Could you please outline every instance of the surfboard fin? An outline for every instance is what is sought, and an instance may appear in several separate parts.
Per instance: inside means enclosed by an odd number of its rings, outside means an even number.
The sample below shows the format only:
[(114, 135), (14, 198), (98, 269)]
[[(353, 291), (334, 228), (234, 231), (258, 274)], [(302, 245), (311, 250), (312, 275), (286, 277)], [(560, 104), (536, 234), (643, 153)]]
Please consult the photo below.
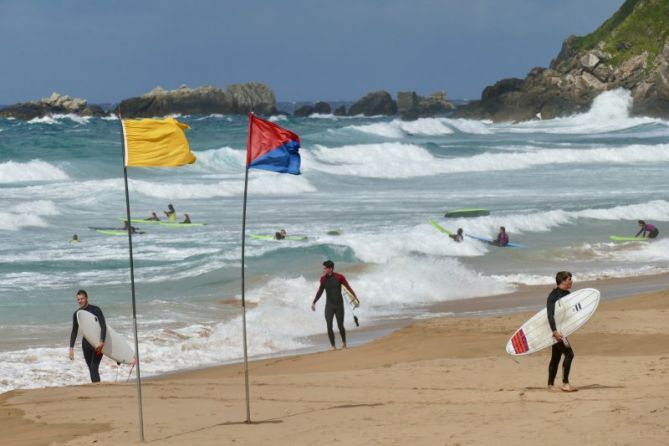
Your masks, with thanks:
[(354, 321), (357, 327), (359, 327), (359, 322), (357, 316), (354, 315), (354, 317), (353, 315)]

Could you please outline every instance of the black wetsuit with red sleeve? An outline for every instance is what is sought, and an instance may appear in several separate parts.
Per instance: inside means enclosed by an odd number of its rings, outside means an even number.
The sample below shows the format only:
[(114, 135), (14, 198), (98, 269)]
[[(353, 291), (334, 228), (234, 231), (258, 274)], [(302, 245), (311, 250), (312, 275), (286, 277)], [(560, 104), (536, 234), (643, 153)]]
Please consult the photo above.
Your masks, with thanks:
[[(76, 310), (73, 315), (73, 321), (70, 342), (70, 347), (73, 348), (77, 335), (79, 326), (77, 316), (77, 311), (88, 311), (97, 317), (101, 327), (100, 339), (103, 343), (105, 341), (107, 328), (105, 319), (102, 311), (99, 307), (89, 304), (85, 308)], [(93, 346), (82, 336), (82, 349), (89, 371), (92, 382), (100, 382), (99, 367), (102, 357), (102, 355), (97, 355), (95, 351), (95, 346)]]
[(338, 328), (342, 339), (343, 344), (346, 344), (346, 334), (344, 326), (344, 302), (341, 287), (345, 286), (352, 291), (351, 287), (344, 276), (338, 273), (333, 272), (329, 275), (323, 275), (320, 280), (320, 286), (313, 301), (314, 305), (320, 298), (324, 290), (326, 294), (325, 315), (329, 339), (332, 346), (335, 347), (335, 337), (333, 329), (333, 318), (336, 316)]

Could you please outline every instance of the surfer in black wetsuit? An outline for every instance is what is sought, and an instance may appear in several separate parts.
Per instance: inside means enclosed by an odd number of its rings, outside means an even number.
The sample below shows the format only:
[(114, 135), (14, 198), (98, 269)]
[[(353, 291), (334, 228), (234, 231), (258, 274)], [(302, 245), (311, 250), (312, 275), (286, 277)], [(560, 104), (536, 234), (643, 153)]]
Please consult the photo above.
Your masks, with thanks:
[(341, 338), (343, 348), (347, 348), (346, 339), (346, 334), (344, 326), (344, 302), (341, 289), (342, 285), (346, 287), (354, 297), (357, 297), (345, 277), (341, 274), (334, 272), (334, 264), (330, 259), (322, 263), (324, 275), (320, 279), (320, 286), (318, 290), (311, 306), (313, 312), (316, 308), (316, 303), (320, 298), (323, 292), (326, 291), (325, 317), (327, 325), (328, 335), (333, 350), (336, 350), (335, 340), (335, 336), (333, 328), (333, 318), (336, 316), (337, 323)]
[(578, 390), (569, 384), (569, 377), (570, 369), (574, 353), (567, 339), (557, 329), (555, 319), (555, 307), (558, 300), (570, 293), (569, 289), (572, 287), (572, 274), (567, 271), (561, 271), (556, 274), (556, 282), (557, 286), (549, 295), (547, 301), (547, 315), (549, 324), (555, 338), (558, 342), (552, 345), (552, 353), (548, 371), (548, 385), (551, 390), (557, 389), (553, 384), (557, 374), (560, 359), (564, 354), (563, 369), (563, 376), (561, 390), (567, 392), (572, 392)]
[(74, 348), (79, 326), (77, 316), (77, 311), (88, 311), (97, 317), (101, 327), (100, 342), (97, 346), (93, 347), (86, 339), (82, 337), (82, 350), (90, 373), (91, 381), (95, 383), (100, 381), (99, 367), (102, 357), (102, 350), (105, 344), (106, 330), (106, 322), (102, 310), (98, 307), (88, 303), (88, 295), (86, 291), (82, 289), (77, 292), (76, 298), (80, 308), (74, 312), (72, 330), (70, 338), (69, 359), (74, 360)]

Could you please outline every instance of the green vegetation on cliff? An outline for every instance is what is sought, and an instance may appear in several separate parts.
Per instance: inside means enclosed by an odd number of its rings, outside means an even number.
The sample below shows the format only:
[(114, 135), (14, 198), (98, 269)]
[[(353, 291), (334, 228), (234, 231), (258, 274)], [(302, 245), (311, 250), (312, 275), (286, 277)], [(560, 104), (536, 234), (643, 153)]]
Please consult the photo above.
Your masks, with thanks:
[(602, 41), (604, 46), (599, 48), (613, 55), (611, 62), (616, 67), (631, 57), (642, 54), (645, 50), (648, 54), (648, 61), (652, 61), (662, 49), (669, 34), (669, 0), (626, 0), (619, 10), (595, 31), (588, 35), (576, 38), (573, 42), (573, 47), (580, 50), (587, 50), (595, 48)]

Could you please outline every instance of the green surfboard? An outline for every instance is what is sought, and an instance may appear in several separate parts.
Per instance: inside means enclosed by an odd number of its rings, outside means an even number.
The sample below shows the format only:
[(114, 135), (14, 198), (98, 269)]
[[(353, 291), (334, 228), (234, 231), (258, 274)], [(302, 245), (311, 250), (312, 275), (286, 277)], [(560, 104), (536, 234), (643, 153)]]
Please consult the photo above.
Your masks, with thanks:
[(644, 237), (624, 236), (611, 235), (609, 238), (613, 241), (631, 241), (648, 242), (649, 240), (650, 239)]
[(440, 232), (444, 233), (448, 235), (452, 235), (452, 233), (443, 227), (433, 220), (428, 220), (428, 222)]
[(468, 218), (473, 217), (486, 216), (490, 214), (490, 211), (486, 209), (476, 208), (467, 208), (463, 209), (458, 209), (446, 212), (445, 215), (446, 218)]

